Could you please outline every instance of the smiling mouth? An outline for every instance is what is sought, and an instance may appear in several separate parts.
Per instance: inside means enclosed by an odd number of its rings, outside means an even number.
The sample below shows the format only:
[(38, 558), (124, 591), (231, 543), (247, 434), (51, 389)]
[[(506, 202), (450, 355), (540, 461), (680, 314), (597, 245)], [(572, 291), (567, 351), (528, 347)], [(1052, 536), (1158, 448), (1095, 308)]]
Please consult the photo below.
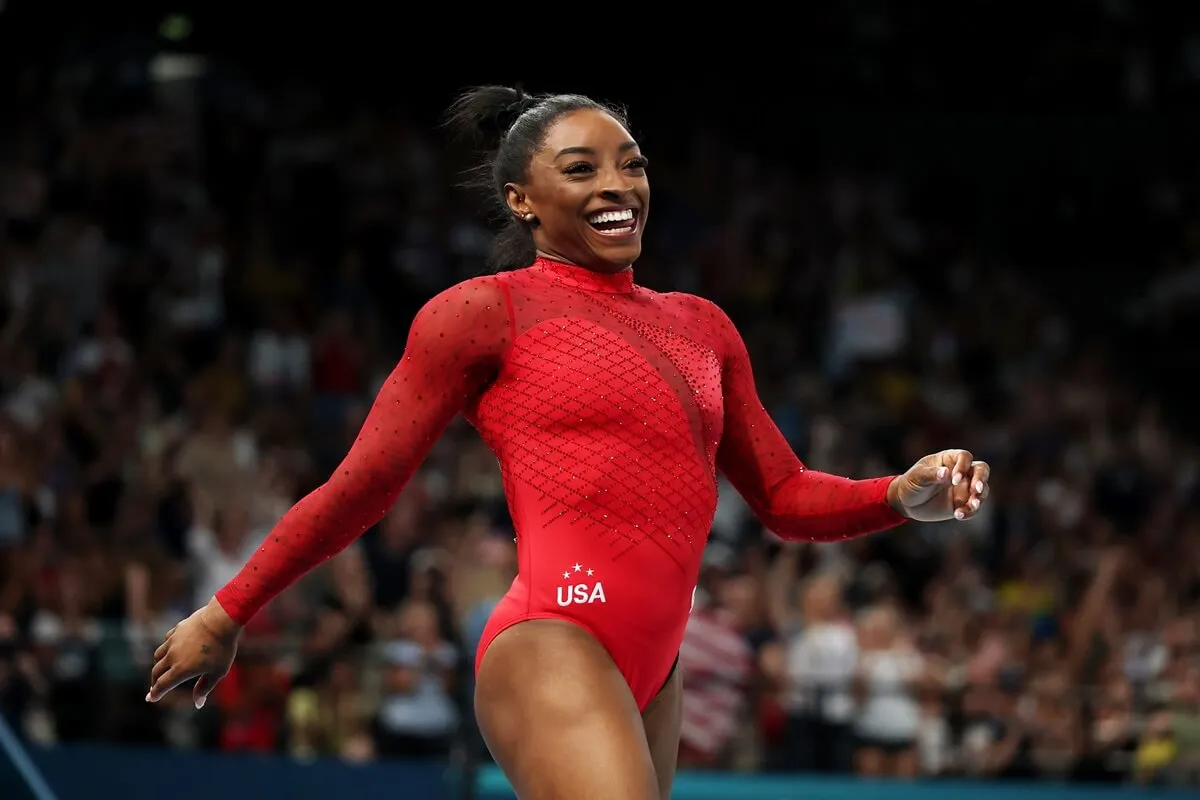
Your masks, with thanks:
[(617, 238), (630, 236), (637, 232), (640, 214), (637, 209), (628, 208), (624, 209), (604, 211), (593, 214), (587, 218), (588, 223), (597, 233), (606, 237)]

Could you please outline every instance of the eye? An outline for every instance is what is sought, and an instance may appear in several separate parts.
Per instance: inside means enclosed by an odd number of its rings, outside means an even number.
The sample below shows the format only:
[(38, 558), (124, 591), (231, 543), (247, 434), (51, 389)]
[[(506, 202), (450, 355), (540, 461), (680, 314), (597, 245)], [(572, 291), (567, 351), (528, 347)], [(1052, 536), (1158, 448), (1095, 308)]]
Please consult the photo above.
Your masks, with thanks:
[(566, 166), (563, 170), (564, 174), (573, 175), (585, 175), (594, 171), (593, 165), (587, 162), (576, 162)]
[(645, 170), (648, 166), (649, 162), (647, 158), (643, 156), (639, 156), (634, 158), (633, 158), (626, 164), (626, 168), (635, 171), (640, 171)]

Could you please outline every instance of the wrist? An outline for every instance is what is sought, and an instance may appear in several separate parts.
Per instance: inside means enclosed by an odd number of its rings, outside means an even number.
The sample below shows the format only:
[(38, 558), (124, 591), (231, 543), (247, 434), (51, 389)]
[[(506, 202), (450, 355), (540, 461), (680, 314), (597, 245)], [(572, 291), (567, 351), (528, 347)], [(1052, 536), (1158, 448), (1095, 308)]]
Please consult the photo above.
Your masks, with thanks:
[(898, 514), (907, 519), (910, 518), (899, 496), (899, 483), (904, 476), (894, 476), (889, 483), (886, 492), (886, 501), (890, 508)]
[(233, 619), (214, 596), (204, 608), (201, 616), (202, 624), (213, 636), (220, 640), (226, 640), (235, 639), (239, 636), (243, 626)]

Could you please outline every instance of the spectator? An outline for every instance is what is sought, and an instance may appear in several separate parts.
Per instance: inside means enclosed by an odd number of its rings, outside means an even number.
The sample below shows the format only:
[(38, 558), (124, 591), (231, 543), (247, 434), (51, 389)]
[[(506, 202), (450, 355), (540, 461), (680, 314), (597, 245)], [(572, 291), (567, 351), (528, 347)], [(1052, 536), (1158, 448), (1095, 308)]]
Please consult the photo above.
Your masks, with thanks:
[(287, 704), (287, 719), (289, 731), (288, 753), (299, 759), (308, 760), (320, 755), (334, 756), (355, 762), (370, 760), (374, 755), (374, 744), (367, 732), (365, 716), (366, 702), (358, 683), (359, 666), (345, 658), (337, 658), (329, 662), (325, 674), (316, 677), (313, 686), (297, 686), (290, 694)]
[(310, 343), (306, 337), (299, 332), (294, 315), (290, 312), (281, 309), (272, 313), (270, 325), (258, 330), (252, 335), (248, 370), (252, 384), (260, 397), (285, 399), (308, 388), (311, 369)]
[(906, 638), (901, 619), (890, 607), (876, 607), (862, 613), (858, 632), (859, 654), (856, 679), (859, 700), (855, 723), (858, 744), (855, 759), (857, 771), (862, 775), (913, 778), (918, 774), (917, 741), (921, 726), (921, 715), (918, 697), (921, 682), (925, 676), (925, 665), (920, 655)]
[(50, 679), (50, 705), (57, 740), (63, 742), (78, 742), (99, 736), (100, 711), (99, 656), (100, 630), (96, 620), (88, 613), (89, 604), (81, 564), (69, 566), (60, 580), (57, 602), (38, 611), (31, 622), (32, 639), (43, 671)]
[(782, 672), (775, 677), (781, 688), (787, 722), (778, 763), (790, 769), (826, 772), (847, 772), (852, 766), (854, 741), (852, 723), (855, 707), (851, 684), (858, 665), (859, 650), (854, 629), (845, 619), (841, 595), (844, 586), (838, 576), (823, 574), (812, 579), (804, 590), (801, 621), (793, 615), (792, 634), (784, 642)]
[(396, 625), (396, 637), (385, 646), (386, 667), (384, 695), (376, 723), (376, 739), (381, 753), (390, 756), (420, 757), (443, 756), (449, 751), (450, 739), (458, 720), (453, 693), (454, 670), (458, 654), (451, 644), (439, 638), (437, 610), (429, 603), (411, 602), (400, 608)]
[(1169, 781), (1178, 757), (1178, 746), (1176, 742), (1170, 715), (1160, 711), (1152, 715), (1147, 724), (1138, 746), (1135, 757), (1135, 774), (1137, 782), (1147, 784), (1162, 784)]
[(729, 750), (746, 710), (746, 693), (751, 683), (753, 656), (748, 636), (754, 621), (754, 607), (758, 589), (753, 578), (747, 575), (723, 575), (717, 578), (718, 584), (716, 596), (693, 606), (680, 652), (679, 665), (683, 682), (683, 720), (679, 760), (683, 767), (709, 768), (730, 760)]
[(242, 657), (212, 694), (220, 714), (216, 744), (224, 752), (273, 753), (280, 749), (282, 742), (282, 725), (287, 698), (290, 693), (290, 678), (267, 651), (247, 646)]
[(188, 545), (196, 590), (194, 599), (206, 601), (237, 573), (264, 536), (266, 531), (252, 529), (252, 517), (246, 501), (240, 500), (226, 504), (221, 511), (212, 510), (212, 506), (204, 507), (205, 499), (198, 499), (196, 519), (188, 535)]

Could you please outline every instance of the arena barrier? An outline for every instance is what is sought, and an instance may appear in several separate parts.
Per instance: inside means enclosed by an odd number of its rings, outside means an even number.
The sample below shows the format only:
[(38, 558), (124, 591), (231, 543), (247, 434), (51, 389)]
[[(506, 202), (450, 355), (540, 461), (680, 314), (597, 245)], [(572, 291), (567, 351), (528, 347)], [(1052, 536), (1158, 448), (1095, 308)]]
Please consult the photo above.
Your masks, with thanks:
[[(59, 800), (93, 800), (102, 797), (124, 800), (238, 800), (245, 798), (287, 797), (291, 800), (328, 800), (333, 797), (378, 798), (413, 800), (457, 800), (463, 796), (461, 782), (444, 763), (403, 762), (353, 765), (329, 761), (304, 763), (281, 757), (232, 755), (98, 746), (75, 746), (29, 751)], [(688, 773), (680, 774), (672, 800), (1000, 800), (1102, 800), (1107, 797), (1140, 800), (1152, 798), (1195, 796), (1166, 789), (936, 781), (905, 784), (870, 783), (847, 778), (797, 777)], [(512, 800), (513, 796), (502, 776), (492, 768), (480, 772), (474, 800)], [(0, 790), (4, 800), (25, 800), (19, 790), (14, 794)]]

